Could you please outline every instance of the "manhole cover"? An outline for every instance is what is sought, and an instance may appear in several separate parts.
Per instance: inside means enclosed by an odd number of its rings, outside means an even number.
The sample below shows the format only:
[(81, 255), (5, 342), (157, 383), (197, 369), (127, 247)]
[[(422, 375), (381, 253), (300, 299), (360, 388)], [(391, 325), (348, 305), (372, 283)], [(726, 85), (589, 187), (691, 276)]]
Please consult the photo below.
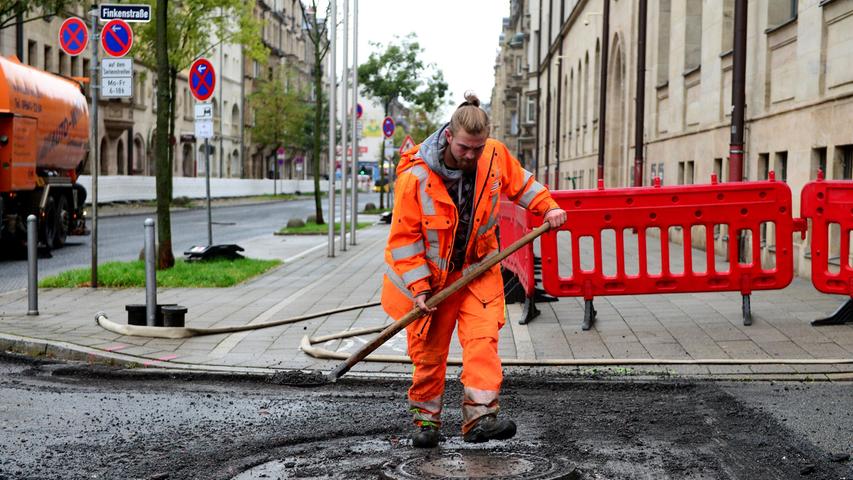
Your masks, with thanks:
[(504, 452), (466, 451), (443, 451), (437, 454), (431, 454), (408, 459), (396, 466), (390, 465), (382, 472), (385, 479), (392, 480), (459, 479), (542, 480), (576, 480), (580, 478), (576, 470), (560, 462), (556, 462), (534, 455)]

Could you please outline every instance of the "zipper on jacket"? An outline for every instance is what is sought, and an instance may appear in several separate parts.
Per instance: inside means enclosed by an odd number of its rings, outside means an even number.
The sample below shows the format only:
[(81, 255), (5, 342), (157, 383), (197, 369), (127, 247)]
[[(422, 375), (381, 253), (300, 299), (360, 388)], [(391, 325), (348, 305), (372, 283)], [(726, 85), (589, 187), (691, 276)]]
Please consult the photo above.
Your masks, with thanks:
[(483, 194), (485, 190), (488, 185), (489, 177), (493, 163), (494, 158), (496, 155), (496, 151), (494, 148), (493, 151), (488, 168), (480, 194), (476, 202), (472, 211), (472, 220), (468, 227), (468, 237), (466, 241), (465, 252), (464, 259), (467, 260), (468, 254), (468, 249), (470, 248), (472, 237), (471, 239), (471, 234), (473, 231), (473, 225), (476, 218), (477, 209), (482, 198)]

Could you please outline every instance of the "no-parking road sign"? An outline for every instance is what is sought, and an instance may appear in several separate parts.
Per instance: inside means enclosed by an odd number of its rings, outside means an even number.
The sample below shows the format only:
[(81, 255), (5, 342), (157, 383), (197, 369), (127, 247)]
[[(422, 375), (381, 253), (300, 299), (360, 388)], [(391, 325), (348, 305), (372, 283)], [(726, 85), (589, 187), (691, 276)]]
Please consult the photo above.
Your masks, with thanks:
[(193, 95), (198, 101), (205, 101), (213, 95), (216, 81), (216, 77), (214, 69), (212, 65), (207, 59), (200, 58), (191, 64), (189, 78), (190, 88)]
[(125, 21), (116, 19), (108, 22), (104, 27), (101, 33), (101, 43), (106, 53), (114, 57), (121, 57), (128, 53), (131, 48), (133, 41), (133, 33), (131, 28)]
[(64, 52), (71, 56), (76, 56), (83, 52), (87, 46), (89, 37), (87, 27), (82, 19), (75, 17), (70, 17), (63, 22), (59, 31), (59, 40), (60, 46)]
[(395, 123), (393, 119), (389, 116), (383, 120), (382, 126), (383, 132), (386, 138), (389, 138), (393, 136), (395, 129)]

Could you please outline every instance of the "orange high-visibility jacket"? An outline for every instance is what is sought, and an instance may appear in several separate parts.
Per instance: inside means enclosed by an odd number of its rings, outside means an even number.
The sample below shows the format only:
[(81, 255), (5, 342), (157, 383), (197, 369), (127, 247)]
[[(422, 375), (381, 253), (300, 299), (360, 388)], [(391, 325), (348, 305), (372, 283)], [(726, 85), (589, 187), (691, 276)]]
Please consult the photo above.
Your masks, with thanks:
[[(441, 168), (438, 163), (442, 145), (446, 142), (443, 127), (421, 144), (403, 154), (398, 165), (391, 229), (385, 252), (385, 259), (389, 268), (384, 277), (382, 296), (383, 309), (394, 319), (399, 319), (412, 309), (414, 296), (426, 291), (435, 293), (443, 288), (449, 271), (453, 244), (458, 219), (456, 206), (446, 190), (444, 182), (435, 169)], [(504, 144), (494, 139), (488, 139), (477, 166), (473, 204), (474, 211), (463, 269), (464, 274), (474, 268), (487, 257), (498, 254), (498, 242), (495, 231), (498, 220), (500, 195), (505, 194), (510, 200), (540, 215), (558, 206), (546, 188), (534, 179), (532, 173), (523, 169)], [(487, 303), (503, 293), (503, 283), (498, 264), (467, 285), (471, 292), (483, 303)], [(410, 325), (410, 330), (416, 334), (425, 334), (424, 318)]]

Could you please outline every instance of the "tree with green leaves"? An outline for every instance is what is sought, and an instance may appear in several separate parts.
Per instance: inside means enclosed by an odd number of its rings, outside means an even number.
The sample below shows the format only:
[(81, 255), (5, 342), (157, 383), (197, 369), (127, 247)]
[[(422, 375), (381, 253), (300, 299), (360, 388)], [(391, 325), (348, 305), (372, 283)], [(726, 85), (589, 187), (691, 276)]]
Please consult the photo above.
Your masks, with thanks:
[(0, 0), (0, 30), (7, 28), (14, 25), (19, 22), (26, 23), (41, 19), (49, 19), (62, 13), (72, 9), (81, 2), (78, 0)]
[(255, 125), (251, 128), (253, 140), (262, 145), (276, 149), (281, 147), (290, 152), (304, 150), (306, 143), (306, 124), (310, 122), (311, 107), (308, 103), (308, 93), (297, 87), (294, 72), (289, 68), (282, 65), (276, 68), (272, 78), (260, 82), (255, 92), (250, 95), (250, 104), (254, 110), (255, 120)]
[(170, 141), (174, 136), (177, 101), (177, 77), (180, 72), (186, 70), (196, 58), (202, 57), (220, 44), (239, 44), (244, 46), (244, 54), (256, 59), (264, 59), (268, 53), (261, 40), (261, 21), (253, 15), (254, 3), (240, 0), (156, 0), (152, 6), (154, 21), (140, 24), (135, 55), (139, 56), (144, 64), (156, 65), (157, 79), (157, 115), (155, 136), (158, 244), (158, 269), (171, 268), (174, 264), (174, 256), (171, 243), (171, 226), (169, 210), (172, 197), (172, 164), (174, 144)]
[[(317, 13), (317, 0), (311, 0), (310, 6), (301, 8), (304, 23), (307, 27), (307, 36), (313, 47), (314, 62), (312, 66), (311, 78), (313, 83), (314, 97), (313, 111), (314, 115), (313, 124), (310, 128), (312, 157), (312, 170), (314, 182), (315, 214), (317, 224), (324, 224), (320, 186), (320, 168), (321, 150), (323, 143), (323, 126), (324, 120), (328, 121), (328, 116), (325, 112), (325, 98), (323, 84), (324, 71), (323, 66), (323, 61), (329, 49), (330, 44), (328, 22), (331, 10), (327, 7), (325, 18), (318, 18)], [(329, 182), (330, 188), (333, 188), (334, 172), (330, 172)], [(290, 0), (294, 2), (300, 0)]]
[[(443, 73), (433, 64), (425, 64), (421, 58), (423, 52), (414, 33), (401, 38), (397, 37), (396, 42), (384, 46), (378, 43), (370, 43), (377, 51), (371, 53), (367, 61), (358, 67), (358, 76), (359, 84), (366, 94), (381, 102), (384, 109), (384, 116), (389, 116), (391, 105), (396, 101), (407, 102), (428, 112), (434, 112), (442, 106), (447, 92), (448, 86), (443, 77)], [(380, 192), (380, 208), (384, 208), (384, 192)], [(380, 168), (380, 182), (384, 183), (384, 168)]]

